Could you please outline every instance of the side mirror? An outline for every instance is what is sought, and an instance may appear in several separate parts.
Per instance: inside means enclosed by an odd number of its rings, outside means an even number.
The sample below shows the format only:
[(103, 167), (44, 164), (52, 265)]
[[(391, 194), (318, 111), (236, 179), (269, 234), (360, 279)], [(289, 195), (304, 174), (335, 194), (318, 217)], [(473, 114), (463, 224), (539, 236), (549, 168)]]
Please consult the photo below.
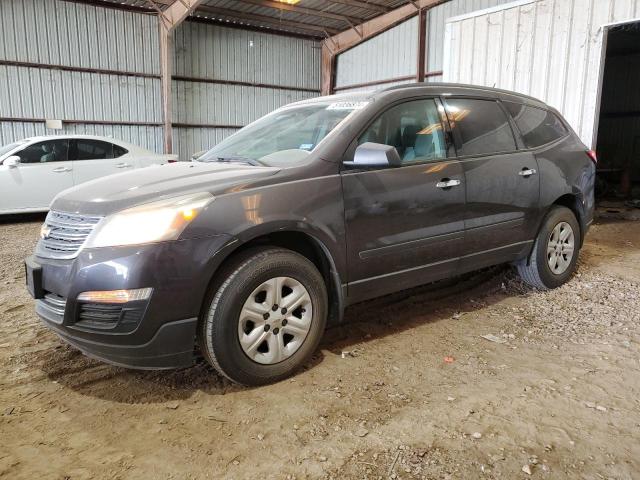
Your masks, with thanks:
[(370, 142), (366, 142), (356, 148), (353, 161), (343, 162), (347, 165), (355, 167), (386, 167), (384, 166), (396, 167), (401, 165), (401, 159), (398, 152), (395, 147), (389, 145)]
[(3, 164), (9, 167), (10, 168), (16, 168), (20, 163), (20, 157), (15, 155), (9, 157), (4, 160)]

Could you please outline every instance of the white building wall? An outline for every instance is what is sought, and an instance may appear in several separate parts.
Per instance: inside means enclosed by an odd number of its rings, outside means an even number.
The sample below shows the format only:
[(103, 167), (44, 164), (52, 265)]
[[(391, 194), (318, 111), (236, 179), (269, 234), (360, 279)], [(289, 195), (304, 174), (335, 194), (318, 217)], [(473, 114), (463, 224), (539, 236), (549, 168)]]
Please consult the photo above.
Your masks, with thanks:
[(507, 89), (531, 95), (544, 101), (561, 111), (586, 144), (595, 146), (594, 130), (596, 125), (601, 72), (602, 46), (604, 25), (624, 22), (640, 18), (640, 0), (522, 0), (512, 3), (462, 16), (449, 19), (445, 31), (444, 81), (466, 83)]

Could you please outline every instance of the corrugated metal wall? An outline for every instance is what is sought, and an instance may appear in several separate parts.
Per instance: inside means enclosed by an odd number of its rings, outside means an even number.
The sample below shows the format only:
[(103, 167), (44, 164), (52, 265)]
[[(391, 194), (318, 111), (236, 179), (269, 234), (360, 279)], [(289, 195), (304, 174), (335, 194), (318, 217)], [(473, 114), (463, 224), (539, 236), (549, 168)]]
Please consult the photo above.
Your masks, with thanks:
[[(443, 66), (444, 34), (447, 19), (456, 16), (512, 2), (514, 0), (452, 0), (445, 3), (438, 5), (427, 12), (427, 18), (426, 22), (427, 32), (427, 45), (425, 66), (428, 72), (432, 72), (441, 71)], [(433, 82), (442, 81), (442, 75), (428, 77), (427, 81)]]
[(374, 37), (367, 41), (360, 44), (338, 56), (336, 62), (336, 90), (355, 85), (394, 78), (415, 75), (417, 54), (418, 18), (414, 17), (407, 21)]
[[(413, 81), (410, 79), (361, 87), (356, 86), (361, 84), (415, 75), (417, 65), (418, 17), (415, 17), (339, 55), (336, 62), (336, 90), (341, 92), (356, 91), (369, 91)], [(428, 10), (426, 18), (427, 40), (425, 56), (425, 65), (428, 72), (442, 71), (445, 23), (447, 18), (510, 2), (514, 0), (450, 0)], [(441, 75), (427, 77), (427, 81), (442, 81)], [(354, 84), (356, 88), (347, 88)]]
[(640, 17), (640, 0), (532, 0), (520, 2), (491, 13), (454, 20), (446, 25), (445, 41), (444, 78), (448, 81), (494, 86), (529, 94), (545, 101), (561, 111), (587, 145), (592, 145), (597, 106), (603, 31), (604, 24), (634, 19)]
[(174, 150), (184, 159), (199, 151), (209, 148), (236, 130), (240, 127), (285, 104), (319, 95), (320, 73), (320, 47), (317, 41), (187, 21), (177, 29), (175, 36), (174, 87), (174, 122), (178, 125), (174, 130)]
[[(0, 143), (6, 143), (28, 135), (84, 132), (117, 137), (157, 151), (161, 150), (161, 129), (159, 64), (157, 22), (154, 16), (55, 0), (1, 0), (0, 5), (0, 118), (6, 120), (1, 122)], [(41, 119), (58, 119), (74, 121), (63, 125), (63, 130), (46, 130)], [(87, 70), (108, 70), (108, 74), (88, 71)], [(13, 118), (21, 121), (5, 121)]]
[[(0, 145), (28, 136), (68, 133), (92, 133), (120, 138), (158, 152), (162, 151), (162, 123), (158, 27), (156, 15), (140, 13), (57, 0), (0, 0)], [(210, 147), (242, 126), (285, 104), (319, 95), (320, 75), (320, 49), (317, 41), (303, 39), (196, 22), (185, 22), (176, 30), (173, 93), (174, 151), (184, 160), (196, 152)], [(63, 130), (47, 130), (43, 119), (63, 119)]]

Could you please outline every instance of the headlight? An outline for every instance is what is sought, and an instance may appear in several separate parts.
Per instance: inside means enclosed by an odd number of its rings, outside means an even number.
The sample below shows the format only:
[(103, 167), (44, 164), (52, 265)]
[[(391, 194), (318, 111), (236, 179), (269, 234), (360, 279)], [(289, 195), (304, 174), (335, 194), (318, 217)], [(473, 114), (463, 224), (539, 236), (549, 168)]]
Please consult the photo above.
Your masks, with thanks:
[(157, 242), (177, 239), (186, 227), (214, 198), (210, 193), (203, 192), (195, 194), (171, 198), (134, 207), (105, 217), (97, 226), (87, 240), (86, 248), (132, 245)]

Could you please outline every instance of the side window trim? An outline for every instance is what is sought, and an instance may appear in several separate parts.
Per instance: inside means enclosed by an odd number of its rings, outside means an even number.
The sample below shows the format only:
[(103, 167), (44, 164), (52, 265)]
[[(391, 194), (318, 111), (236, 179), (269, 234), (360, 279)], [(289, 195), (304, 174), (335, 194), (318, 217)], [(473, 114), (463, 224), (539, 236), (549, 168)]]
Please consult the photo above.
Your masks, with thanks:
[[(401, 104), (424, 100), (434, 100), (440, 120), (441, 127), (445, 133), (444, 138), (447, 146), (450, 138), (447, 134), (451, 127), (448, 122), (444, 122), (440, 107), (445, 110), (442, 104), (440, 96), (433, 94), (428, 95), (422, 95), (409, 97), (397, 100), (384, 106), (373, 115), (370, 121), (366, 123), (364, 127), (359, 130), (349, 145), (340, 163), (342, 172), (348, 172), (378, 171), (389, 169), (389, 167), (371, 168), (345, 168), (344, 161), (353, 161), (353, 155), (358, 145), (358, 139), (384, 114), (391, 109)], [(453, 156), (448, 156), (449, 152), (447, 148), (447, 157), (433, 159), (406, 163), (406, 164), (391, 168), (395, 169), (420, 165), (437, 163), (443, 161), (450, 161), (455, 158), (456, 151), (455, 147), (452, 143)]]
[[(496, 97), (485, 97), (474, 95), (450, 95), (452, 96), (442, 97), (443, 104), (452, 133), (452, 137), (454, 141), (456, 156), (457, 159), (464, 159), (481, 158), (489, 156), (507, 155), (515, 153), (519, 151), (518, 139), (512, 124), (511, 125), (512, 120), (511, 116), (501, 104), (500, 100)], [(478, 154), (460, 155), (458, 152), (460, 151), (462, 144), (462, 139), (459, 130), (458, 130), (452, 126), (456, 123), (450, 118), (447, 106), (447, 99), (463, 99), (496, 102), (503, 113), (504, 113), (510, 126), (512, 135), (516, 149), (496, 152)]]

